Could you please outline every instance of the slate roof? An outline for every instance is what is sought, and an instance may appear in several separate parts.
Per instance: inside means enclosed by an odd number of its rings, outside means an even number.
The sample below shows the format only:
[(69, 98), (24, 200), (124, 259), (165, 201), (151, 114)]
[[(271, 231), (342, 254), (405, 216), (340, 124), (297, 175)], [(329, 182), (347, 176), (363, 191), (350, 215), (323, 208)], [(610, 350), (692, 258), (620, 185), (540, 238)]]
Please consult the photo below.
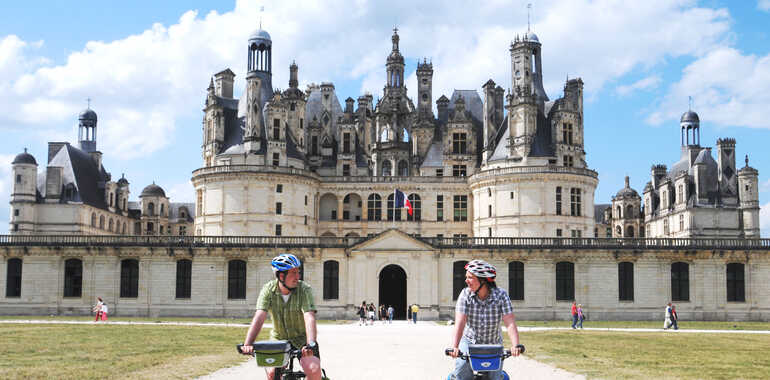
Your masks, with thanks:
[(443, 163), (442, 142), (440, 141), (433, 141), (430, 146), (426, 155), (425, 159), (420, 167), (443, 167)]
[[(325, 109), (323, 103), (323, 95), (319, 87), (312, 90), (307, 100), (305, 118), (312, 121), (314, 117), (320, 122), (322, 127), (326, 128), (323, 117)], [(334, 89), (330, 95), (332, 98), (330, 102), (331, 108), (329, 111), (329, 128), (327, 130), (331, 136), (335, 136), (337, 131), (337, 119), (344, 113)]]
[(611, 205), (609, 204), (594, 204), (594, 218), (596, 223), (604, 223), (604, 213), (607, 208), (611, 207)]
[[(73, 201), (80, 202), (101, 209), (107, 209), (107, 205), (103, 196), (106, 182), (109, 176), (102, 166), (98, 167), (89, 154), (67, 143), (60, 148), (48, 164), (48, 166), (62, 167), (62, 184), (64, 188), (71, 183), (74, 187)], [(41, 171), (38, 175), (38, 191), (43, 198), (46, 194), (46, 171)]]

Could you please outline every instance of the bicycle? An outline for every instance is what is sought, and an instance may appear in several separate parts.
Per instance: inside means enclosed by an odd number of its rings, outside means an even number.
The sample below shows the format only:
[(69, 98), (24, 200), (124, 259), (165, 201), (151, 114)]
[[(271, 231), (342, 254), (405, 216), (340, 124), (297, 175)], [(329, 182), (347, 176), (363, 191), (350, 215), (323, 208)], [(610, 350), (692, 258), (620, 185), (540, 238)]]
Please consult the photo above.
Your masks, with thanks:
[[(512, 355), (510, 350), (504, 350), (502, 345), (491, 345), (471, 344), (469, 346), (468, 353), (464, 353), (460, 352), (459, 358), (470, 362), (474, 380), (484, 380), (489, 379), (489, 373), (493, 371), (502, 370), (502, 380), (510, 380), (509, 376), (502, 368), (503, 361)], [(520, 353), (525, 353), (525, 347), (520, 344), (515, 347), (519, 348)], [(445, 350), (445, 355), (450, 356), (453, 351), (452, 347)], [(452, 380), (452, 374), (447, 375), (447, 380)]]
[[(253, 350), (252, 355), (255, 359), (259, 367), (271, 367), (275, 368), (273, 380), (301, 380), (306, 378), (305, 373), (301, 370), (294, 370), (294, 360), (299, 361), (302, 356), (302, 349), (294, 349), (288, 341), (260, 341), (252, 343)], [(322, 380), (330, 380), (322, 368)], [(236, 347), (239, 354), (243, 354), (241, 349), (243, 345), (239, 343)]]

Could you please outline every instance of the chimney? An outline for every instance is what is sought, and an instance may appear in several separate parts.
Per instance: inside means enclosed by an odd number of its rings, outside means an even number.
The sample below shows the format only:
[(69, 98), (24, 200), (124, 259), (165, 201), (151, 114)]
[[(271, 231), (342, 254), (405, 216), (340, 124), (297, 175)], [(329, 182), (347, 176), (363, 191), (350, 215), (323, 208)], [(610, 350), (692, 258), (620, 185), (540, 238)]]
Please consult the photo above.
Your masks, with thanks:
[(233, 98), (233, 83), (235, 75), (230, 69), (227, 69), (214, 75), (214, 79), (215, 83), (216, 95), (225, 98)]
[(446, 122), (448, 119), (448, 111), (449, 99), (445, 97), (447, 96), (442, 95), (437, 101), (438, 119), (442, 122)]
[(353, 112), (353, 108), (355, 101), (352, 97), (348, 97), (345, 101), (345, 105), (346, 104), (344, 113), (348, 114), (352, 114)]
[(45, 198), (48, 199), (57, 200), (61, 197), (62, 179), (62, 168), (58, 167), (48, 166), (46, 170), (46, 191)]
[(98, 151), (94, 151), (89, 153), (96, 166), (96, 167), (98, 171), (101, 167), (102, 163), (102, 152)]
[(658, 186), (660, 183), (662, 178), (665, 177), (667, 170), (667, 165), (657, 164), (659, 165), (653, 165), (651, 169), (651, 176), (653, 189), (657, 190)]
[(297, 88), (298, 86), (298, 67), (294, 61), (293, 61), (291, 65), (290, 66), (290, 74), (289, 87), (292, 88)]

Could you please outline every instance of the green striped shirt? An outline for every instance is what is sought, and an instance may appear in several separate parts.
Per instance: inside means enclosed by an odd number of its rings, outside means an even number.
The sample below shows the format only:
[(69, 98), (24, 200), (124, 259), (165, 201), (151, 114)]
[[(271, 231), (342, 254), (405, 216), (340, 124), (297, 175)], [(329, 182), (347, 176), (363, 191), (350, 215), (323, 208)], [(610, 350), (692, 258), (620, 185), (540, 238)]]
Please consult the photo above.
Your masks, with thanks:
[(277, 278), (269, 282), (264, 285), (260, 293), (257, 303), (257, 309), (262, 310), (269, 311), (273, 322), (273, 329), (270, 335), (271, 339), (276, 340), (288, 340), (293, 345), (298, 348), (306, 344), (306, 335), (303, 312), (316, 311), (312, 289), (309, 285), (302, 281), (299, 281), (295, 291), (291, 293), (289, 299), (285, 302), (281, 296)]

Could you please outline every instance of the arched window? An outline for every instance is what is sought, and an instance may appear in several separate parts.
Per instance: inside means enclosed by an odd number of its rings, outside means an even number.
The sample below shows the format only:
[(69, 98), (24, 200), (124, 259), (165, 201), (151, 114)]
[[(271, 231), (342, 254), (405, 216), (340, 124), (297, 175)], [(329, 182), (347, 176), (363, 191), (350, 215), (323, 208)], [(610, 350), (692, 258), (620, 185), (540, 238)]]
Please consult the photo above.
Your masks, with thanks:
[(114, 222), (112, 218), (110, 218), (109, 221), (108, 226), (108, 230), (111, 232), (113, 232), (114, 228)]
[(626, 208), (626, 218), (634, 218), (634, 209), (632, 205), (628, 205)]
[(91, 218), (91, 227), (96, 227), (97, 225), (97, 218), (95, 213), (92, 213)]
[(125, 235), (127, 233), (127, 229), (126, 222), (123, 222), (122, 227), (121, 233)]
[(64, 297), (81, 297), (82, 291), (82, 261), (78, 259), (69, 259), (65, 261)]
[(320, 216), (320, 220), (336, 220), (341, 216), (337, 215), (338, 211), (338, 202), (337, 198), (334, 194), (330, 193), (325, 193), (320, 199), (319, 210)]
[(147, 215), (150, 216), (154, 216), (154, 212), (155, 206), (153, 202), (150, 202), (147, 207)]
[(634, 230), (633, 226), (627, 226), (626, 233), (626, 237), (634, 237)]
[(246, 262), (241, 260), (232, 260), (228, 262), (228, 299), (246, 299)]
[(372, 221), (380, 221), (382, 212), (381, 207), (382, 209), (381, 202), (381, 196), (378, 194), (370, 194), (367, 200), (367, 220)]
[(671, 265), (671, 281), (672, 301), (689, 301), (689, 264), (682, 262), (676, 262)]
[(139, 268), (138, 261), (135, 259), (125, 259), (121, 261), (120, 298), (137, 298), (138, 296)]
[(187, 259), (177, 260), (176, 277), (176, 299), (187, 299), (191, 298), (191, 265), (192, 261)]
[(323, 267), (323, 299), (326, 300), (339, 299), (339, 262), (331, 260), (329, 261), (325, 261)]
[(394, 194), (392, 192), (387, 199), (387, 221), (401, 221), (401, 208), (395, 208)]
[(511, 300), (524, 300), (524, 262), (514, 261), (508, 263), (508, 275), (509, 273), (508, 290), (509, 296)]
[(623, 231), (621, 226), (616, 226), (616, 233), (617, 237), (623, 237)]
[(392, 174), (392, 165), (390, 161), (386, 160), (382, 163), (381, 175), (384, 176), (391, 176)]
[(102, 215), (100, 215), (99, 220), (99, 228), (103, 230), (105, 227), (105, 217)]
[(453, 263), (453, 300), (456, 300), (463, 289), (467, 285), (465, 284), (466, 272), (465, 265), (467, 265), (468, 261), (457, 261)]
[(6, 297), (21, 297), (22, 270), (22, 260), (18, 258), (12, 258), (7, 261), (6, 293)]
[(400, 160), (398, 164), (398, 175), (401, 176), (409, 176), (409, 168), (408, 164), (406, 160)]
[(570, 301), (574, 300), (574, 264), (570, 262), (560, 262), (556, 264), (556, 300), (563, 301)]
[(726, 270), (727, 300), (729, 302), (745, 302), (745, 293), (744, 270), (744, 264), (740, 263), (728, 263)]
[(633, 263), (629, 262), (618, 262), (619, 298), (620, 301), (634, 301), (634, 274)]
[(419, 194), (409, 194), (408, 199), (412, 206), (413, 212), (412, 216), (407, 213), (407, 221), (421, 221), (421, 200)]
[(616, 217), (619, 219), (623, 218), (622, 217), (622, 210), (621, 206), (617, 206), (616, 209)]
[(162, 216), (164, 215), (164, 205), (162, 202), (160, 205), (160, 210), (159, 215)]

